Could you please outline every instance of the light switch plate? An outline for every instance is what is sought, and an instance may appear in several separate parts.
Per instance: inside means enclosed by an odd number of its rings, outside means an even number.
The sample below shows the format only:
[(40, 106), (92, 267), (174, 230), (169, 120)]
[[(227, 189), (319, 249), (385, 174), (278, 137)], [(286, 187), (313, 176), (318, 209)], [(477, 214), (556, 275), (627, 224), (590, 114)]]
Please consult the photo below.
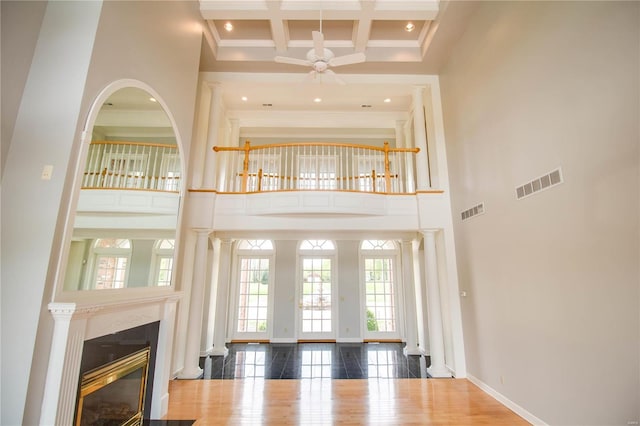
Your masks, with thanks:
[(45, 165), (42, 172), (41, 177), (42, 180), (51, 180), (52, 176), (53, 169), (53, 165)]

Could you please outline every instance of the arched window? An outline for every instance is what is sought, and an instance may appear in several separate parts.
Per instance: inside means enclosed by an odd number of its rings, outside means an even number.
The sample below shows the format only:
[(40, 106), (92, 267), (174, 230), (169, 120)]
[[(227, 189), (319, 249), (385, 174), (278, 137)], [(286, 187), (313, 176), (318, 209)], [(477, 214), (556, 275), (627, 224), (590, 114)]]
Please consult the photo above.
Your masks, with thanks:
[(329, 240), (304, 240), (300, 245), (300, 250), (334, 250), (335, 248), (333, 241)]
[(361, 244), (361, 250), (395, 250), (396, 247), (393, 241), (389, 240), (364, 240)]
[(365, 323), (365, 337), (371, 338), (382, 337), (390, 337), (389, 333), (398, 334), (397, 320), (398, 302), (396, 295), (396, 277), (395, 266), (397, 255), (397, 246), (392, 240), (364, 240), (361, 244), (361, 262), (363, 270), (362, 275), (364, 279), (363, 286), (365, 312), (363, 319)]
[(163, 239), (158, 241), (154, 244), (153, 259), (152, 265), (154, 265), (153, 272), (154, 284), (158, 286), (167, 286), (171, 285), (173, 263), (175, 244), (175, 239)]
[(242, 240), (238, 242), (238, 250), (273, 250), (273, 244), (271, 240)]
[(272, 274), (274, 246), (272, 240), (242, 240), (237, 243), (237, 296), (238, 300), (235, 333), (239, 338), (248, 339), (262, 339), (268, 337), (271, 321), (271, 312), (270, 308), (273, 292), (269, 290), (272, 284)]
[(95, 272), (94, 289), (107, 289), (122, 288), (126, 287), (129, 265), (131, 254), (131, 243), (129, 239), (106, 238), (96, 239), (93, 247), (93, 251), (95, 255)]

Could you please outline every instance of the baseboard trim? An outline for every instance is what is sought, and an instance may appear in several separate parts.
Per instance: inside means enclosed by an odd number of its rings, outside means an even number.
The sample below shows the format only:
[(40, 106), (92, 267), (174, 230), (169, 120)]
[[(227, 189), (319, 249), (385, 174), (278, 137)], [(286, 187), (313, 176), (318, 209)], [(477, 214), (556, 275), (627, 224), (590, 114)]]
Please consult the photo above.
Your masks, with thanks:
[(337, 343), (363, 343), (363, 341), (361, 338), (353, 337), (349, 337), (345, 338), (339, 338), (337, 339)]
[(171, 378), (172, 380), (177, 378), (181, 372), (183, 368), (181, 367), (173, 372)]
[(293, 338), (271, 338), (270, 341), (270, 343), (297, 343), (297, 339)]
[(519, 405), (515, 403), (494, 389), (471, 374), (467, 374), (467, 379), (489, 395), (508, 408), (533, 425), (540, 426), (547, 426), (549, 425)]

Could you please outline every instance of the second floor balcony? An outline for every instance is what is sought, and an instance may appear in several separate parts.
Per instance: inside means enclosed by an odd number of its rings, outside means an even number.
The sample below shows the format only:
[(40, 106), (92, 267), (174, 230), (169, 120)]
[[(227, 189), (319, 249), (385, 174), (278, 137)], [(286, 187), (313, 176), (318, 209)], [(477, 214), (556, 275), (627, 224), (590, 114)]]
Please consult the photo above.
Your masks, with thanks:
[(410, 194), (416, 191), (415, 160), (416, 148), (391, 148), (386, 141), (383, 147), (342, 143), (282, 143), (252, 146), (247, 140), (243, 147), (229, 147), (217, 146), (213, 148), (218, 154), (217, 190), (221, 193), (253, 193), (283, 191), (344, 191), (389, 194)]

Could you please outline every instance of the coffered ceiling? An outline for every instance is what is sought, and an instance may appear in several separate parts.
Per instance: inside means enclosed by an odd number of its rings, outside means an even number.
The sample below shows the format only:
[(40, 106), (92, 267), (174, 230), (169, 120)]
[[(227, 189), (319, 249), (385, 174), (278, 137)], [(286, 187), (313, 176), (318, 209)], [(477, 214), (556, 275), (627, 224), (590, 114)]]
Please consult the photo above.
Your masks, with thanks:
[[(301, 66), (275, 63), (274, 58), (280, 56), (305, 59), (308, 51), (313, 48), (312, 32), (322, 30), (326, 47), (338, 56), (362, 52), (367, 57), (364, 63), (340, 66), (335, 73), (435, 74), (443, 61), (449, 41), (456, 38), (464, 27), (469, 11), (475, 7), (472, 2), (454, 2), (431, 0), (200, 0), (201, 14), (206, 21), (205, 36), (207, 40), (200, 71), (269, 72), (306, 72)], [(407, 25), (411, 26), (411, 31), (407, 31)]]
[(201, 13), (207, 21), (211, 37), (210, 46), (218, 61), (271, 61), (276, 54), (304, 58), (307, 51), (313, 47), (311, 36), (313, 31), (321, 31), (326, 41), (324, 46), (335, 52), (336, 56), (359, 52), (365, 53), (368, 60), (376, 62), (420, 62), (437, 27), (434, 22), (439, 10), (439, 1), (358, 0), (324, 1), (296, 0), (241, 1), (201, 0)]

